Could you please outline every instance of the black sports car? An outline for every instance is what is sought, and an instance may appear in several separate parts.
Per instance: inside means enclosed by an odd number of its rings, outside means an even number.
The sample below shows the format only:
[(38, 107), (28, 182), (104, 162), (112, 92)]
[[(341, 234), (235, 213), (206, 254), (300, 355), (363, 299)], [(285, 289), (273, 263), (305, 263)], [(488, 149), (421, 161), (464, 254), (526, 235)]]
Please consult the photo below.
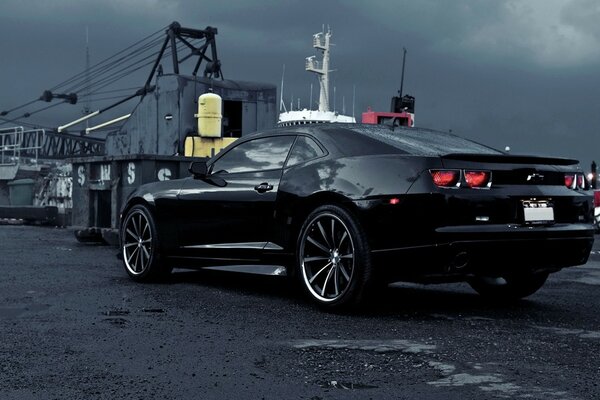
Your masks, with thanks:
[(246, 266), (278, 266), (299, 281), (309, 296), (320, 305), (335, 308), (356, 304), (380, 284), (394, 281), (433, 282), (467, 281), (479, 294), (503, 298), (520, 298), (532, 294), (543, 285), (549, 273), (586, 262), (594, 239), (592, 191), (576, 160), (513, 155), (446, 133), (423, 129), (355, 124), (319, 124), (276, 129), (243, 137), (207, 162), (192, 162), (189, 178), (145, 184), (133, 192), (123, 209), (121, 223), (121, 249), (127, 274), (136, 281), (155, 280), (170, 272), (173, 267)]

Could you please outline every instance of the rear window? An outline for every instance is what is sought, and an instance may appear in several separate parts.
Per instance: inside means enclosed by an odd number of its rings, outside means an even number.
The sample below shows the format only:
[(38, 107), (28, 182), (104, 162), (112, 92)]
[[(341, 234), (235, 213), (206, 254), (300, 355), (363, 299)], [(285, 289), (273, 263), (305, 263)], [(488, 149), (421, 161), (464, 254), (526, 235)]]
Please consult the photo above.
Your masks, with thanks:
[[(457, 136), (449, 133), (417, 128), (395, 127), (393, 131), (390, 126), (380, 125), (358, 125), (354, 127), (330, 127), (324, 128), (335, 140), (340, 148), (345, 149), (343, 135), (364, 137), (366, 144), (374, 140), (408, 154), (424, 156), (434, 156), (455, 153), (480, 154), (494, 154), (498, 155), (503, 153), (495, 149)], [(363, 154), (373, 154), (369, 150)], [(354, 139), (348, 142), (355, 142)]]

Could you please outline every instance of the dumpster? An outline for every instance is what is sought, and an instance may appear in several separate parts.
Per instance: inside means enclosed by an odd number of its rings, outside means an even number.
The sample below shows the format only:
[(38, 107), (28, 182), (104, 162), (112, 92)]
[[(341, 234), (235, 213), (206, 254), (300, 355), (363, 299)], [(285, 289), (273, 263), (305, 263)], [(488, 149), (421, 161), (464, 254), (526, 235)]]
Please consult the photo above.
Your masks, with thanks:
[(35, 181), (32, 179), (20, 179), (12, 181), (7, 184), (9, 189), (9, 202), (11, 206), (22, 206), (33, 205), (33, 201), (34, 187)]

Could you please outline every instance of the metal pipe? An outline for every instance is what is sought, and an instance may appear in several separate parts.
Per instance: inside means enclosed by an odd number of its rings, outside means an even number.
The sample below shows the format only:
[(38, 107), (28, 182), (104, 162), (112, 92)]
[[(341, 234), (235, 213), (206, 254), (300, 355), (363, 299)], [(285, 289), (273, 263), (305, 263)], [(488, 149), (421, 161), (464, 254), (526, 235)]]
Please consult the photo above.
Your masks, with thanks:
[(72, 126), (76, 125), (93, 117), (99, 114), (100, 114), (100, 110), (98, 110), (94, 112), (86, 115), (76, 120), (66, 124), (62, 126), (59, 126), (57, 130), (60, 133), (64, 130)]
[(88, 134), (93, 131), (102, 128), (119, 122), (129, 118), (132, 114), (131, 113), (126, 115), (125, 115), (109, 121), (103, 123), (89, 128), (86, 128), (85, 132)]
[(406, 55), (407, 51), (406, 48), (403, 47), (403, 61), (402, 65), (401, 84), (399, 93), (399, 97), (401, 98), (403, 94), (403, 85), (404, 81), (405, 67)]

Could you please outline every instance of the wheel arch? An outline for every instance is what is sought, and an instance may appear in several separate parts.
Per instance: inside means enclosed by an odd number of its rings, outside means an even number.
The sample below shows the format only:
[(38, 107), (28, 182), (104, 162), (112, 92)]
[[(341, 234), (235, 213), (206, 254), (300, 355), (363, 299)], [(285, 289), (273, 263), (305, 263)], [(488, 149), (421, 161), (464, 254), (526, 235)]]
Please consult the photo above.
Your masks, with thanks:
[(154, 220), (157, 231), (157, 234), (160, 239), (160, 246), (162, 249), (167, 248), (172, 246), (170, 238), (172, 237), (165, 233), (163, 224), (158, 219), (156, 207), (153, 201), (149, 201), (141, 196), (135, 196), (128, 200), (125, 206), (122, 210), (120, 214), (119, 229), (118, 228), (119, 236), (119, 240), (120, 242), (122, 225), (124, 221), (125, 217), (130, 210), (137, 205), (141, 205), (148, 209), (151, 215)]
[(339, 193), (322, 191), (315, 193), (299, 201), (291, 208), (292, 212), (287, 216), (291, 218), (291, 224), (288, 225), (286, 237), (286, 246), (294, 255), (295, 261), (297, 243), (301, 228), (309, 214), (320, 206), (327, 205), (335, 205), (340, 207), (347, 211), (352, 215), (357, 216), (358, 210), (356, 206), (351, 199)]
[(148, 201), (139, 195), (128, 200), (125, 206), (122, 210), (120, 214), (120, 225), (121, 225), (125, 216), (129, 211), (133, 207), (137, 205), (143, 205), (151, 211), (155, 216), (156, 212), (155, 207), (153, 203)]

